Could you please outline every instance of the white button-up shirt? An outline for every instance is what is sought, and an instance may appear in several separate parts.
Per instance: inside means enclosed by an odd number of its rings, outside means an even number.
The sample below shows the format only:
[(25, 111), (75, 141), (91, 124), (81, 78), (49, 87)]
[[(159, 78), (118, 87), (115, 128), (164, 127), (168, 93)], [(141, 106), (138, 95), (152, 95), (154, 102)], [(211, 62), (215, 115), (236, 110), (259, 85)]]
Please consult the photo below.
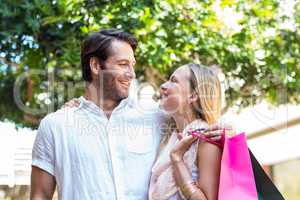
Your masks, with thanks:
[(161, 136), (161, 127), (164, 117), (158, 109), (150, 111), (144, 112), (127, 99), (123, 100), (113, 111), (109, 120), (102, 110), (92, 102), (80, 97), (81, 105), (77, 108), (64, 108), (48, 115), (41, 121), (33, 149), (32, 165), (42, 169), (54, 176), (57, 182), (59, 199), (86, 200), (92, 199), (103, 200), (147, 200), (151, 169), (154, 163)]

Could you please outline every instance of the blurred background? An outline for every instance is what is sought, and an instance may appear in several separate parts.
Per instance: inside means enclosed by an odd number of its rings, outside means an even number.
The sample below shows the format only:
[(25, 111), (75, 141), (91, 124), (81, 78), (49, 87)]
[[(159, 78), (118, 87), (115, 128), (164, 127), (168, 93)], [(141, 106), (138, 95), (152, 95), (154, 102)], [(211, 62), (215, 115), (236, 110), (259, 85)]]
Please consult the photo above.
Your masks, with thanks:
[(153, 103), (152, 97), (160, 84), (165, 80), (173, 70), (183, 64), (190, 62), (201, 63), (212, 67), (219, 75), (224, 92), (223, 107), (223, 120), (233, 124), (238, 132), (247, 132), (249, 146), (266, 171), (287, 200), (300, 200), (300, 104), (300, 2), (296, 0), (143, 0), (126, 0), (120, 1), (94, 0), (0, 0), (0, 146), (0, 199), (29, 199), (31, 151), (39, 122), (43, 116), (58, 109), (68, 100), (83, 95), (84, 83), (81, 79), (80, 58), (80, 42), (90, 31), (97, 31), (102, 28), (120, 28), (132, 33), (137, 37), (139, 44), (136, 54), (137, 65), (136, 69), (137, 79), (132, 86), (132, 95), (144, 109)]

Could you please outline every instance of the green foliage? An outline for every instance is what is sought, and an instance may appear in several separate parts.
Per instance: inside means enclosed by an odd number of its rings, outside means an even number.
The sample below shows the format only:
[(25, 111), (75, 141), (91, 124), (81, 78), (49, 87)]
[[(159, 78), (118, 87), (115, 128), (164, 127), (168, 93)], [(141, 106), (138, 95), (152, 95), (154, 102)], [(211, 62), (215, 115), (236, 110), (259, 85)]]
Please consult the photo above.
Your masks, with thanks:
[[(139, 0), (110, 1), (106, 0), (97, 1), (91, 0), (51, 0), (12, 0), (1, 2), (0, 15), (0, 55), (1, 59), (0, 74), (1, 81), (0, 86), (1, 101), (0, 106), (0, 119), (8, 118), (20, 123), (24, 123), (23, 113), (14, 102), (12, 90), (16, 78), (32, 69), (41, 70), (46, 74), (31, 75), (33, 96), (29, 98), (26, 92), (29, 82), (24, 82), (22, 100), (33, 108), (48, 108), (47, 103), (39, 94), (46, 93), (53, 104), (52, 108), (55, 109), (73, 95), (79, 95), (82, 91), (82, 87), (71, 87), (72, 91), (62, 91), (63, 84), (77, 83), (80, 79), (80, 40), (90, 32), (109, 27), (121, 28), (134, 34), (139, 39), (139, 46), (136, 56), (138, 62), (136, 72), (142, 81), (146, 80), (157, 86), (177, 67), (188, 62), (200, 62), (207, 65), (218, 65), (222, 70), (225, 76), (226, 98), (227, 107), (234, 105), (242, 107), (255, 103), (263, 98), (275, 104), (289, 103), (299, 103), (300, 73), (300, 4), (297, 0), (292, 6), (295, 11), (283, 12), (284, 1), (274, 0), (255, 1), (249, 0), (222, 0), (218, 6), (215, 1), (209, 0), (202, 1), (190, 0)], [(46, 72), (52, 74), (55, 80), (49, 81)], [(39, 113), (36, 117), (41, 117), (44, 113)], [(228, 17), (228, 13), (234, 14)]]

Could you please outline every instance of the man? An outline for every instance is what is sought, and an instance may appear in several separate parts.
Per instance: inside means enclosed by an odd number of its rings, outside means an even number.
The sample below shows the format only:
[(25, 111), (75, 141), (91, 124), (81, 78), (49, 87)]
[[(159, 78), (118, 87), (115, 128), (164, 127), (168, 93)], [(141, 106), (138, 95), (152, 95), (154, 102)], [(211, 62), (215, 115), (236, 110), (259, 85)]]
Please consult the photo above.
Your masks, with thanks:
[(46, 116), (41, 122), (33, 149), (31, 187), (31, 199), (51, 199), (57, 184), (59, 199), (76, 200), (100, 199), (107, 200), (136, 200), (147, 199), (147, 193), (152, 164), (155, 159), (160, 138), (160, 133), (158, 112), (144, 113), (138, 111), (128, 97), (130, 83), (135, 77), (134, 69), (135, 61), (134, 53), (137, 43), (136, 39), (129, 34), (119, 30), (109, 29), (111, 30), (102, 30), (87, 37), (82, 44), (81, 52), (82, 72), (83, 78), (87, 83), (84, 97), (80, 98), (80, 106), (76, 108), (67, 108), (59, 110)]
[(31, 200), (51, 199), (57, 185), (59, 199), (86, 200), (92, 199), (103, 200), (146, 200), (148, 193), (148, 186), (152, 168), (156, 155), (161, 136), (161, 125), (164, 118), (158, 110), (151, 112), (141, 112), (128, 97), (130, 83), (135, 77), (134, 69), (135, 61), (134, 52), (137, 46), (137, 41), (133, 36), (120, 30), (110, 29), (97, 32), (89, 36), (83, 41), (81, 51), (82, 77), (87, 83), (84, 97), (80, 97), (80, 103), (79, 107), (61, 109), (48, 115), (41, 121), (33, 150), (31, 184)]

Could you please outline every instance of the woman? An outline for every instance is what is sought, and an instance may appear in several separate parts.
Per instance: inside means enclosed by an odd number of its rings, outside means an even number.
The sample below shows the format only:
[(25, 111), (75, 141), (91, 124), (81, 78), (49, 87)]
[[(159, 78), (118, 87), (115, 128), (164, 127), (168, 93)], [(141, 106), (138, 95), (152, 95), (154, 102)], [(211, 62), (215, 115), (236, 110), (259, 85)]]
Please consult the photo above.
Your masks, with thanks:
[[(149, 191), (149, 200), (178, 200), (182, 199), (199, 200), (217, 200), (221, 155), (221, 149), (215, 145), (198, 139), (198, 138), (188, 134), (188, 130), (201, 129), (213, 130), (213, 124), (218, 120), (221, 114), (221, 90), (219, 81), (216, 75), (207, 67), (201, 66), (197, 64), (188, 64), (177, 68), (168, 81), (161, 85), (160, 92), (160, 108), (171, 117), (174, 129), (169, 131), (171, 134), (166, 134), (161, 144), (161, 150), (153, 167), (152, 172)], [(221, 131), (217, 131), (217, 136), (211, 130), (208, 135), (215, 140), (219, 140), (218, 134)], [(64, 105), (72, 107), (78, 105), (78, 101), (72, 100)]]
[(221, 155), (221, 150), (218, 146), (198, 140), (194, 137), (187, 134), (188, 130), (193, 129), (206, 128), (217, 121), (221, 114), (221, 91), (220, 84), (217, 77), (209, 68), (195, 64), (189, 64), (180, 67), (174, 72), (166, 83), (162, 84), (160, 92), (161, 95), (160, 106), (165, 112), (169, 114), (176, 124), (176, 129), (172, 133), (164, 144), (152, 171), (149, 193), (149, 199), (154, 200), (177, 200), (183, 198), (193, 200), (216, 200), (218, 195), (218, 188), (220, 167)]

